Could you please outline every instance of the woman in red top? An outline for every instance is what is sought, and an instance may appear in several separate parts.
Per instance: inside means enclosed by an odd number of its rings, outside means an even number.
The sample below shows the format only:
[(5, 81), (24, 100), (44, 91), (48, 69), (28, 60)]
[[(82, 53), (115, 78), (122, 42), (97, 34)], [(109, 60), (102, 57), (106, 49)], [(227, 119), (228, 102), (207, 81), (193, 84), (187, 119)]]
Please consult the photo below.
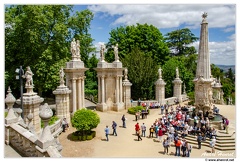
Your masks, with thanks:
[(162, 138), (163, 134), (162, 128), (159, 128), (158, 134), (159, 140), (159, 142), (162, 142)]
[(136, 135), (137, 133), (140, 129), (139, 123), (138, 122), (135, 126), (135, 127)]

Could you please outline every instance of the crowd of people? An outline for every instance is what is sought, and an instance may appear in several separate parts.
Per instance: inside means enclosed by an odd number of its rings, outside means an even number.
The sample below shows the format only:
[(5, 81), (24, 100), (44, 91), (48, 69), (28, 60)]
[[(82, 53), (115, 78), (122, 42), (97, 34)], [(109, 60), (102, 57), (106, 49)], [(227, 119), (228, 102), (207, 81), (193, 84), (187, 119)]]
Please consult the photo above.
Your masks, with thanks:
[[(156, 119), (148, 128), (143, 121), (141, 126), (138, 121), (135, 125), (135, 131), (138, 141), (142, 140), (142, 137), (156, 138), (156, 141), (161, 142), (164, 149), (164, 154), (169, 154), (168, 150), (171, 145), (175, 147), (175, 156), (179, 156), (181, 155), (184, 157), (190, 157), (191, 152), (192, 148), (191, 144), (187, 141), (185, 137), (189, 135), (192, 135), (196, 137), (196, 141), (198, 144), (198, 149), (201, 149), (201, 143), (208, 138), (210, 139), (209, 145), (212, 149), (212, 153), (216, 152), (215, 151), (214, 146), (215, 148), (217, 132), (214, 127), (210, 127), (210, 122), (208, 118), (208, 114), (199, 113), (195, 113), (194, 107), (190, 107), (175, 105), (175, 110), (173, 105), (170, 106), (166, 104), (165, 105), (159, 105), (161, 117)], [(224, 129), (228, 132), (229, 119), (223, 118), (224, 125)], [(123, 123), (123, 127), (126, 127), (124, 114), (122, 118)], [(193, 121), (193, 126), (191, 123), (191, 118)], [(147, 130), (149, 131), (147, 135)], [(137, 122), (137, 116), (136, 119)]]

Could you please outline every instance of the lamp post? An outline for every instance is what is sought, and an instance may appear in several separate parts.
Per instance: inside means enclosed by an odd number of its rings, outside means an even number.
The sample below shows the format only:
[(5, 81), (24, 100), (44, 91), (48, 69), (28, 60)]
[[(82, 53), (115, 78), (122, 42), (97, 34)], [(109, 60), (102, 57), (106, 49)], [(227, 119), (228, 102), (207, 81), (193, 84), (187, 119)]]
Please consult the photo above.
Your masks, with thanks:
[(19, 70), (18, 67), (15, 72), (19, 74), (16, 76), (17, 81), (19, 78), (20, 82), (20, 89), (21, 103), (22, 115), (21, 113), (22, 118), (24, 118), (23, 107), (23, 80), (22, 76), (24, 75), (24, 69), (23, 71), (22, 67), (21, 65)]

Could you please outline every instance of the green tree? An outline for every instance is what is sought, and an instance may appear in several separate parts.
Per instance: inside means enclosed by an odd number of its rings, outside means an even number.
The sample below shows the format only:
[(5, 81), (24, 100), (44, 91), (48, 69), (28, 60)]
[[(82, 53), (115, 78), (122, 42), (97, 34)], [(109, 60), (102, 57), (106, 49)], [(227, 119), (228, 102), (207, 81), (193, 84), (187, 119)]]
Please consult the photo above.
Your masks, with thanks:
[(142, 98), (149, 99), (153, 99), (155, 95), (155, 88), (154, 84), (157, 79), (158, 67), (157, 63), (151, 58), (151, 56), (145, 54), (137, 47), (135, 47), (129, 54), (125, 56), (125, 57), (122, 61), (124, 68), (125, 66), (128, 70), (128, 78), (132, 84), (131, 91), (133, 100), (134, 99)]
[(166, 98), (168, 97), (172, 97), (173, 95), (173, 88), (174, 84), (172, 82), (176, 77), (176, 70), (177, 66), (179, 70), (179, 77), (185, 84), (186, 88), (186, 92), (190, 92), (193, 91), (194, 87), (194, 83), (193, 82), (194, 76), (192, 72), (187, 69), (184, 63), (185, 63), (185, 61), (184, 57), (180, 57), (180, 59), (175, 57), (172, 57), (172, 58), (165, 62), (165, 63), (162, 67), (162, 71), (163, 79), (166, 83), (165, 90)]
[(177, 30), (167, 33), (165, 36), (165, 41), (166, 41), (168, 46), (171, 51), (171, 54), (174, 56), (189, 55), (197, 53), (195, 47), (191, 46), (190, 45), (194, 42), (198, 40), (198, 39), (188, 28), (184, 28), (182, 29)]
[[(90, 23), (93, 18), (93, 14), (88, 10), (74, 13), (71, 16), (72, 6), (68, 5), (15, 5), (5, 8), (5, 40), (6, 44), (5, 49), (5, 71), (9, 74), (6, 83), (10, 84), (13, 91), (19, 89), (15, 79), (15, 69), (21, 65), (23, 66), (24, 70), (29, 65), (34, 74), (34, 85), (40, 95), (52, 94), (52, 92), (59, 84), (59, 70), (61, 67), (65, 67), (65, 63), (71, 59), (70, 47), (70, 43), (73, 37), (80, 40), (81, 46), (81, 58), (87, 65), (88, 56), (93, 49), (91, 36), (88, 33), (88, 28), (90, 27)], [(46, 94), (42, 94), (43, 91)]]
[(154, 60), (156, 64), (160, 64), (167, 60), (167, 56), (169, 55), (169, 51), (168, 48), (164, 42), (164, 39), (161, 33), (157, 28), (152, 25), (144, 24), (139, 24), (137, 23), (136, 25), (128, 26), (124, 27), (122, 26), (112, 30), (110, 33), (109, 43), (108, 41), (107, 46), (108, 50), (105, 56), (106, 60), (110, 62), (114, 61), (114, 55), (113, 51), (112, 46), (118, 44), (119, 52), (119, 56), (120, 60), (121, 60), (129, 54), (136, 47), (146, 55), (150, 56)]
[(225, 76), (231, 80), (231, 83), (235, 84), (235, 76), (232, 70), (232, 68), (229, 68), (225, 75)]
[(95, 112), (91, 110), (83, 109), (76, 111), (73, 116), (71, 120), (72, 126), (76, 128), (78, 132), (79, 131), (82, 132), (83, 135), (89, 133), (92, 129), (97, 127), (97, 126), (100, 122), (100, 118), (98, 114)]

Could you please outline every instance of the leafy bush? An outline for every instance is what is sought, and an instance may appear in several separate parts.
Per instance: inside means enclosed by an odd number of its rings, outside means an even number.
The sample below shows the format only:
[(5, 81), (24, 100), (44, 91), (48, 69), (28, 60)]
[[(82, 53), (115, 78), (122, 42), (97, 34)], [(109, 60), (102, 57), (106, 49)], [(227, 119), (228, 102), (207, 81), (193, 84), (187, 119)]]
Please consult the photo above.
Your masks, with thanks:
[(132, 107), (128, 109), (128, 113), (131, 114), (135, 115), (136, 114), (134, 113), (147, 109), (142, 106), (135, 106), (137, 107)]
[(90, 110), (85, 109), (81, 109), (81, 110), (76, 111), (73, 116), (71, 120), (72, 126), (74, 127), (80, 132), (84, 135), (87, 134), (91, 132), (91, 129), (96, 128), (99, 123), (100, 123), (100, 119), (99, 115), (95, 112)]

